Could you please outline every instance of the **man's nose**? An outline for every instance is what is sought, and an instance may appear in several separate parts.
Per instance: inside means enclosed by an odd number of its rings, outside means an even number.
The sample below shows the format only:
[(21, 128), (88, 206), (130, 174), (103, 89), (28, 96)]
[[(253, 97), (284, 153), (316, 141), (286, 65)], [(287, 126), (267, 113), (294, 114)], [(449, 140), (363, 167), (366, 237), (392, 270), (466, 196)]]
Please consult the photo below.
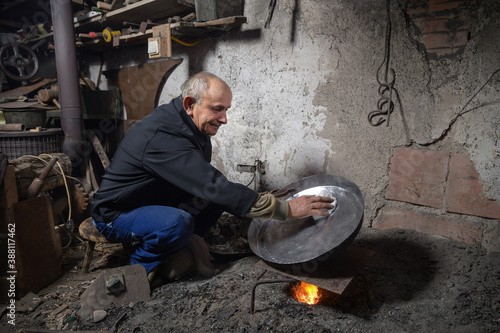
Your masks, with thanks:
[(228, 123), (227, 122), (227, 117), (226, 112), (225, 110), (221, 112), (220, 115), (217, 120), (221, 123), (224, 124)]

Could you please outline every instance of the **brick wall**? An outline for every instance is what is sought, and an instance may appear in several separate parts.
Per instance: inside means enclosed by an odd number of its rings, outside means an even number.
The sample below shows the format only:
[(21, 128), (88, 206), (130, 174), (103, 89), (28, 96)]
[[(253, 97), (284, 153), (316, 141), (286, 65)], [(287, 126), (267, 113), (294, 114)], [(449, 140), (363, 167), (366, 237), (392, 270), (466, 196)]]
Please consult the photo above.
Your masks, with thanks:
[(495, 201), (489, 199), (484, 196), (477, 171), (467, 155), (455, 153), (448, 151), (435, 151), (407, 148), (396, 148), (392, 158), (386, 197), (389, 201), (387, 206), (383, 207), (374, 222), (374, 227), (381, 229), (398, 228), (411, 229), (427, 233), (446, 237), (471, 244), (481, 244), (483, 240), (483, 235), (486, 225), (481, 222), (482, 218), (493, 219), (500, 219), (500, 205)]
[(417, 34), (416, 38), (425, 46), (427, 53), (434, 54), (438, 56), (451, 55), (463, 50), (470, 38), (470, 29), (468, 17), (475, 13), (477, 1), (469, 1), (465, 0), (461, 1), (441, 0), (414, 0), (409, 2), (406, 12), (410, 20), (417, 29)]

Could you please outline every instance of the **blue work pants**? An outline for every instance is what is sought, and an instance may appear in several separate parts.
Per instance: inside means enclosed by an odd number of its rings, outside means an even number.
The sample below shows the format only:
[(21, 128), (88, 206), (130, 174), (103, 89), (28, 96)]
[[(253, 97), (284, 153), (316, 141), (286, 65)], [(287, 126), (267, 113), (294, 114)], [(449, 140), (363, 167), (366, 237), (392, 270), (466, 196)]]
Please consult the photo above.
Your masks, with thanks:
[(126, 212), (121, 213), (117, 219), (110, 223), (94, 222), (95, 226), (107, 239), (120, 242), (137, 243), (132, 251), (130, 264), (139, 264), (146, 268), (147, 274), (171, 254), (178, 251), (187, 246), (189, 238), (193, 233), (203, 236), (217, 221), (224, 210), (215, 205), (209, 205), (194, 217), (185, 211), (177, 208), (166, 206), (145, 206)]

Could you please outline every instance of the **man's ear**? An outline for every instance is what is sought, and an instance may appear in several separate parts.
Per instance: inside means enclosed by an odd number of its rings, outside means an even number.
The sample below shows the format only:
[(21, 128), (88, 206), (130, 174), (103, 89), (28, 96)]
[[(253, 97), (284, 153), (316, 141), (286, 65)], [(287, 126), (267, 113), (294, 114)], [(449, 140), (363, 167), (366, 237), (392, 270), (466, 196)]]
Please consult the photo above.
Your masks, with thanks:
[(193, 112), (193, 104), (197, 103), (196, 102), (196, 100), (191, 96), (185, 96), (183, 100), (183, 106), (188, 115), (192, 116)]

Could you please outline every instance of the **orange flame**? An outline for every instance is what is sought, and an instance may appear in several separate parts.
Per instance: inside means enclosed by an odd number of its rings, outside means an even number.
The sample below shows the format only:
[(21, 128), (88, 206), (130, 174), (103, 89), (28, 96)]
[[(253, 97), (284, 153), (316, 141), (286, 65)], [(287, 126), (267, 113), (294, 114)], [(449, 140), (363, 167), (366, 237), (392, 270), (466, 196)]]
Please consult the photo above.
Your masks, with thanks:
[(306, 303), (310, 305), (312, 305), (316, 304), (320, 301), (321, 297), (321, 293), (318, 287), (304, 282), (301, 282), (299, 286), (299, 284), (294, 288), (293, 293), (295, 298), (300, 302)]

